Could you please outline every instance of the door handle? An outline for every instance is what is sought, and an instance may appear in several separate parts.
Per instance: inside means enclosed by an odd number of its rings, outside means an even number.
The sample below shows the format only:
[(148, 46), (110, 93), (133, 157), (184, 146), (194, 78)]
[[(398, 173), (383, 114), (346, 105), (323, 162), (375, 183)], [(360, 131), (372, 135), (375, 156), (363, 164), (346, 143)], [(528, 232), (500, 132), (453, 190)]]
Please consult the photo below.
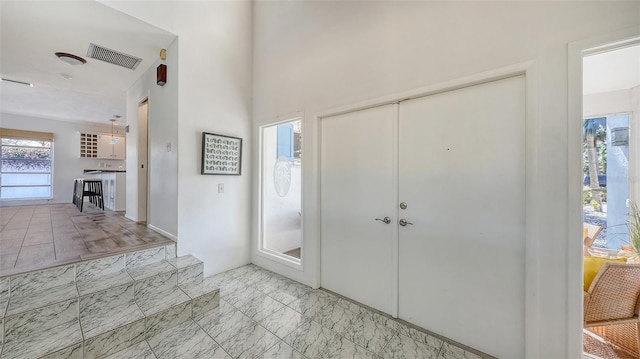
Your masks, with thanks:
[(403, 226), (412, 225), (414, 224), (406, 221), (408, 220), (404, 219), (400, 219), (399, 222), (400, 225)]
[(383, 219), (377, 218), (374, 220), (379, 221), (380, 221), (386, 224), (390, 224), (391, 222), (391, 221), (390, 217), (384, 217)]

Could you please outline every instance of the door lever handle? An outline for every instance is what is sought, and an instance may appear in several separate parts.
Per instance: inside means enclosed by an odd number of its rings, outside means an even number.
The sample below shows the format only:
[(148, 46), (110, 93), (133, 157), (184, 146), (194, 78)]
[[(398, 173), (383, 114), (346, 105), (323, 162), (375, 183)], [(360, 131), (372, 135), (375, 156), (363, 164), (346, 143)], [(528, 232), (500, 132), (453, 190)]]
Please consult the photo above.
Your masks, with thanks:
[(412, 225), (414, 224), (409, 222), (405, 219), (401, 219), (400, 218), (399, 223), (402, 226)]
[(383, 219), (377, 218), (374, 220), (379, 221), (380, 221), (386, 224), (390, 224), (391, 222), (391, 221), (390, 217), (384, 217)]

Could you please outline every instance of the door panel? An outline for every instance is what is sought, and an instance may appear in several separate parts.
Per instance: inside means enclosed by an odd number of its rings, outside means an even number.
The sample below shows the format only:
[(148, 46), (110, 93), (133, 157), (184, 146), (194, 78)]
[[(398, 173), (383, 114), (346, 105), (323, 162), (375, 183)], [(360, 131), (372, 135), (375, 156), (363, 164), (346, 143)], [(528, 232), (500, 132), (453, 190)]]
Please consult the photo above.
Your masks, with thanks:
[[(321, 285), (325, 288), (390, 314), (395, 314), (396, 301), (394, 297), (397, 274), (397, 220), (394, 211), (397, 193), (395, 180), (396, 134), (397, 123), (394, 114), (393, 104), (321, 119), (322, 138), (321, 150)], [(387, 216), (391, 218), (391, 223), (387, 224), (374, 220)]]
[(400, 318), (457, 341), (499, 357), (512, 358), (524, 357), (524, 294), (525, 192), (525, 84), (523, 75), (449, 92), (401, 102), (399, 116), (399, 200), (407, 203), (407, 209), (399, 211), (399, 216), (414, 224), (399, 228), (399, 314)]

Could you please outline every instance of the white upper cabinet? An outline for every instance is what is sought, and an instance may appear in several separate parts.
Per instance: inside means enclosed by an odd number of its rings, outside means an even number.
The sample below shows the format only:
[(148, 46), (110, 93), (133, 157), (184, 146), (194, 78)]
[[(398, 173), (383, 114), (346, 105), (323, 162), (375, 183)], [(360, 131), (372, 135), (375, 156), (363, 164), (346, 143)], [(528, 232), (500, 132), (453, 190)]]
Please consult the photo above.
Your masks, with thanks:
[(122, 160), (126, 159), (126, 138), (123, 136), (113, 135), (98, 135), (98, 158), (105, 159), (117, 159)]

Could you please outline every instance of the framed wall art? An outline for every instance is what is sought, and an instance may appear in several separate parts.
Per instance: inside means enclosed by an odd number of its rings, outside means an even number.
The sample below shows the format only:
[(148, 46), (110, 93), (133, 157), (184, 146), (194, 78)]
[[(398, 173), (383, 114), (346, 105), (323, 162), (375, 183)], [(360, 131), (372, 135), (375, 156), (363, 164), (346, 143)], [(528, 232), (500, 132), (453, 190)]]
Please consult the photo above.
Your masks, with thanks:
[(240, 138), (221, 135), (203, 132), (202, 137), (202, 151), (201, 174), (206, 175), (241, 175), (241, 169), (242, 139)]

